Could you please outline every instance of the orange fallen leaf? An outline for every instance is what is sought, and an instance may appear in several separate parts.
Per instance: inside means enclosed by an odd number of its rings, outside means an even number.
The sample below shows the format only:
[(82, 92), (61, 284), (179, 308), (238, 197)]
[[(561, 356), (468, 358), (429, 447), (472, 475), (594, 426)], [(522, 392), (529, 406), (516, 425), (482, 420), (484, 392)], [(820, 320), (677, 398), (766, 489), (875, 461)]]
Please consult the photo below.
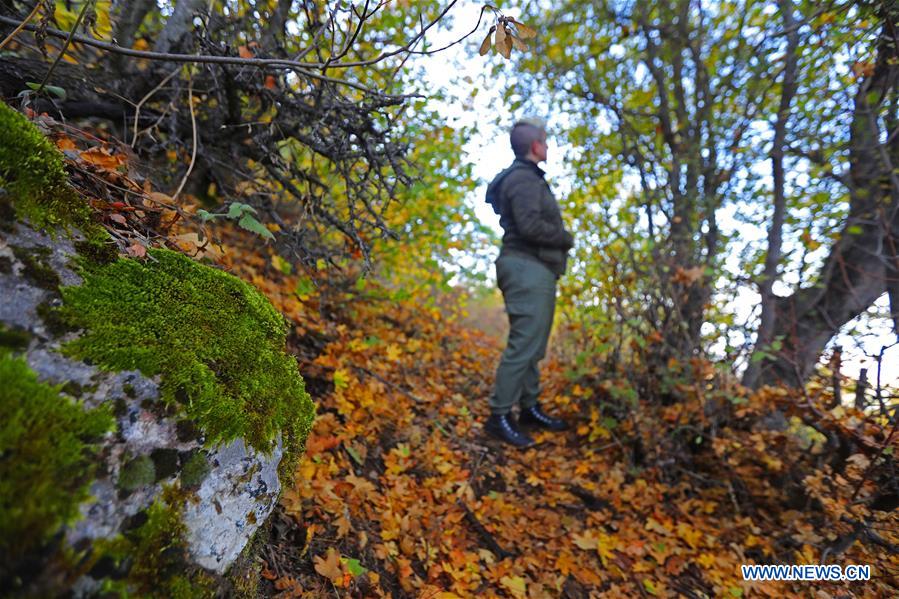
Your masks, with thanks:
[(105, 169), (114, 170), (125, 163), (125, 155), (113, 154), (107, 149), (102, 147), (96, 146), (84, 151), (80, 152), (81, 159), (85, 161)]
[(77, 149), (75, 142), (71, 138), (67, 137), (62, 137), (56, 140), (56, 145), (58, 149), (63, 150), (73, 150)]

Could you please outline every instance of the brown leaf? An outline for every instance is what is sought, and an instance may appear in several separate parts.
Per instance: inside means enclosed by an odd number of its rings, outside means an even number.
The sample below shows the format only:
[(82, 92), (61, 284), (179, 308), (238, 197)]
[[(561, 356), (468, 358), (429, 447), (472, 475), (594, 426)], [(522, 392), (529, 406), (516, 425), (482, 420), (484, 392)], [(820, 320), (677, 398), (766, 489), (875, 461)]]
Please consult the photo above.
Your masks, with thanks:
[(514, 19), (510, 19), (515, 26), (518, 32), (518, 36), (522, 39), (530, 39), (536, 37), (538, 31)]
[(677, 267), (676, 271), (672, 278), (675, 282), (690, 286), (694, 284), (704, 275), (705, 269), (701, 266), (696, 266), (688, 269), (684, 269), (680, 267)]
[(254, 58), (254, 53), (246, 46), (241, 44), (238, 48), (239, 57), (243, 58)]
[(106, 169), (113, 170), (124, 164), (125, 160), (123, 155), (114, 155), (108, 149), (97, 146), (81, 152), (80, 157), (85, 161)]
[(146, 257), (147, 249), (144, 245), (137, 241), (134, 241), (127, 249), (126, 247), (126, 252), (131, 256), (135, 258), (142, 258)]
[(338, 552), (333, 548), (328, 548), (327, 557), (323, 558), (319, 556), (314, 556), (314, 568), (317, 573), (329, 579), (332, 583), (340, 585), (344, 578), (340, 563), (340, 558)]
[(264, 84), (267, 89), (277, 89), (277, 80), (275, 76), (271, 75), (267, 75), (265, 79), (265, 84)]
[(71, 138), (63, 136), (56, 140), (56, 145), (58, 149), (63, 150), (76, 150), (77, 148), (75, 142)]
[(127, 225), (127, 219), (122, 215), (117, 213), (113, 213), (109, 215), (109, 219), (119, 224), (123, 225)]
[(479, 51), (479, 55), (484, 56), (489, 50), (491, 43), (491, 34), (495, 31), (495, 27), (491, 27), (491, 28), (487, 35), (484, 39), (480, 46)]
[(874, 73), (875, 67), (874, 63), (867, 61), (861, 62), (859, 61), (852, 64), (852, 70), (856, 78), (871, 77)]

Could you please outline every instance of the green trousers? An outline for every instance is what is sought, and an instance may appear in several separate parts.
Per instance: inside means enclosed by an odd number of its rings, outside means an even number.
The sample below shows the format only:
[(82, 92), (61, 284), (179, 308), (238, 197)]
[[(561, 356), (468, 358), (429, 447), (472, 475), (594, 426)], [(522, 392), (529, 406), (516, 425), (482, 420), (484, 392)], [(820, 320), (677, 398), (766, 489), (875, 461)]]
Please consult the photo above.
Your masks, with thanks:
[(546, 266), (529, 257), (512, 254), (503, 254), (495, 263), (498, 285), (503, 295), (510, 326), (508, 341), (497, 370), (494, 391), (489, 400), (491, 412), (495, 414), (507, 414), (517, 402), (523, 409), (536, 404), (540, 389), (538, 362), (545, 356), (554, 314), (556, 294), (556, 277)]

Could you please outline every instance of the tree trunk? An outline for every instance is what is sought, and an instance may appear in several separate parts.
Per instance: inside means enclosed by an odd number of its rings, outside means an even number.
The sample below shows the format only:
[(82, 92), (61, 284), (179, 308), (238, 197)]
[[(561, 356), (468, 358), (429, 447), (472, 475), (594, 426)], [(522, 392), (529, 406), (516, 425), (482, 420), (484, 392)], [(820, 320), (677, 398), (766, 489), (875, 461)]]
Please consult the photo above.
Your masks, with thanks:
[(850, 205), (849, 216), (838, 239), (834, 244), (818, 279), (814, 284), (797, 290), (792, 296), (775, 300), (775, 325), (772, 338), (783, 337), (783, 349), (770, 361), (762, 362), (756, 385), (773, 384), (803, 385), (811, 374), (823, 349), (841, 327), (869, 308), (888, 289), (888, 275), (894, 271), (897, 259), (895, 234), (899, 229), (899, 179), (893, 157), (899, 155), (899, 138), (892, 136), (889, 148), (880, 141), (886, 139), (881, 122), (882, 114), (899, 92), (899, 42), (895, 33), (899, 27), (899, 8), (891, 3), (880, 9), (884, 24), (878, 44), (878, 54), (873, 74), (862, 82), (856, 95), (850, 135)]
[(782, 255), (782, 233), (785, 217), (786, 202), (784, 156), (787, 129), (792, 101), (797, 91), (799, 33), (794, 16), (795, 9), (793, 0), (780, 0), (779, 4), (787, 37), (787, 43), (782, 90), (771, 151), (774, 205), (771, 223), (768, 233), (768, 248), (763, 272), (759, 287), (761, 299), (761, 314), (759, 327), (752, 357), (743, 377), (743, 384), (750, 387), (755, 385), (760, 373), (759, 357), (763, 355), (761, 351), (768, 351), (774, 339), (775, 321), (775, 297), (773, 293), (773, 285), (778, 277), (778, 269)]
[(286, 23), (289, 16), (289, 12), (293, 2), (292, 0), (278, 0), (278, 4), (269, 17), (268, 27), (264, 31), (262, 37), (262, 45), (265, 52), (269, 54), (280, 54), (277, 51), (285, 34)]
[(175, 51), (181, 48), (185, 38), (191, 31), (193, 27), (193, 16), (205, 6), (206, 0), (179, 0), (176, 4), (173, 13), (167, 21), (154, 46), (154, 51), (166, 53)]
[(112, 9), (112, 16), (115, 23), (113, 37), (120, 46), (128, 48), (132, 47), (136, 39), (136, 34), (149, 12), (156, 7), (156, 0), (117, 0)]

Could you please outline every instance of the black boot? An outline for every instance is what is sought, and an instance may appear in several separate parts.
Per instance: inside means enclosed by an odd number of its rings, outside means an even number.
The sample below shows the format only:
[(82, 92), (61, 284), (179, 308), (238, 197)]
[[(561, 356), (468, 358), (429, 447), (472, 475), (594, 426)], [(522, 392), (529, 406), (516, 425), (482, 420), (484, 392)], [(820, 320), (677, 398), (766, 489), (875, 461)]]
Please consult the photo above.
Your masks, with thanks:
[(530, 447), (535, 443), (532, 438), (518, 429), (514, 424), (509, 414), (491, 414), (484, 426), (485, 431), (492, 436), (502, 441), (521, 448)]
[(520, 426), (537, 427), (553, 431), (562, 431), (568, 429), (568, 425), (564, 420), (550, 416), (542, 411), (541, 407), (537, 404), (528, 408), (522, 408), (518, 421)]

